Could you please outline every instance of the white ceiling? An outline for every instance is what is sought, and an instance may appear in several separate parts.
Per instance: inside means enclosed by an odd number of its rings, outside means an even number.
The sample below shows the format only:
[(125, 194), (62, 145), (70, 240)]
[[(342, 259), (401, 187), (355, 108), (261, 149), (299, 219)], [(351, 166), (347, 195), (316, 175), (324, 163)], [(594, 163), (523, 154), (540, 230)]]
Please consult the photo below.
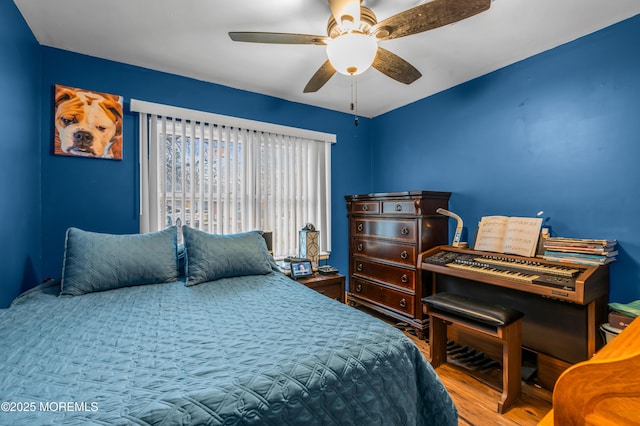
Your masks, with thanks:
[[(349, 77), (337, 73), (316, 93), (303, 94), (303, 87), (326, 59), (325, 47), (313, 45), (284, 45), (241, 43), (230, 41), (228, 31), (265, 31), (325, 35), (330, 12), (327, 0), (14, 0), (39, 43), (44, 45), (188, 77), (338, 111), (350, 112), (351, 92)], [(423, 76), (409, 86), (396, 82), (372, 68), (359, 76), (357, 84), (358, 112), (361, 116), (374, 117), (598, 30), (640, 13), (640, 0), (493, 0), (489, 10), (463, 21), (423, 33), (381, 43), (383, 47), (402, 57), (420, 70)], [(363, 4), (371, 8), (380, 20), (425, 2), (427, 0), (365, 0)]]

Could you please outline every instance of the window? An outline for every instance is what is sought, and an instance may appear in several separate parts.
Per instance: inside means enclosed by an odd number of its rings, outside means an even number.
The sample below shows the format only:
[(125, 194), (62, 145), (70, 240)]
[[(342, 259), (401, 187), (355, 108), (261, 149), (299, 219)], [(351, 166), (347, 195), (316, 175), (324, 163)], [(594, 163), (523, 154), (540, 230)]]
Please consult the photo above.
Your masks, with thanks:
[(140, 231), (147, 232), (161, 229), (171, 225), (186, 225), (211, 233), (226, 234), (258, 229), (273, 231), (273, 256), (280, 257), (297, 254), (298, 231), (307, 223), (313, 223), (320, 232), (320, 250), (326, 254), (331, 250), (330, 183), (330, 148), (335, 139), (334, 135), (246, 120), (132, 100), (131, 110), (140, 113), (141, 202)]

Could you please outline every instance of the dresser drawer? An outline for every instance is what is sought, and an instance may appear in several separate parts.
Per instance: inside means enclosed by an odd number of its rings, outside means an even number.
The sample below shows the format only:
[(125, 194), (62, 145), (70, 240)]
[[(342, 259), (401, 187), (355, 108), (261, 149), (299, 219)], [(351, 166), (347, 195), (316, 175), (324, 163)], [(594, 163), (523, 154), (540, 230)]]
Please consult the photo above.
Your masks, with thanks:
[(382, 259), (410, 266), (415, 267), (416, 263), (416, 247), (408, 244), (402, 244), (377, 240), (358, 239), (356, 238), (353, 243), (353, 256), (364, 256)]
[(368, 281), (355, 278), (352, 278), (350, 284), (350, 291), (358, 296), (383, 305), (394, 310), (414, 316), (414, 297), (410, 295), (384, 287)]
[(381, 263), (372, 262), (364, 258), (355, 257), (353, 260), (353, 274), (359, 276), (379, 281), (406, 288), (410, 290), (415, 290), (415, 285), (416, 271), (394, 266), (379, 264)]
[(324, 275), (317, 273), (310, 277), (299, 279), (298, 282), (326, 296), (344, 303), (345, 283), (345, 276), (340, 274)]
[(412, 215), (419, 214), (416, 207), (416, 203), (412, 200), (390, 200), (382, 202), (382, 214), (410, 214)]
[(361, 214), (380, 214), (380, 203), (376, 201), (358, 201), (351, 204), (351, 212)]
[(358, 218), (353, 220), (353, 224), (352, 235), (357, 236), (369, 236), (389, 238), (412, 242), (416, 240), (417, 232), (417, 222), (414, 220), (392, 220), (370, 219)]

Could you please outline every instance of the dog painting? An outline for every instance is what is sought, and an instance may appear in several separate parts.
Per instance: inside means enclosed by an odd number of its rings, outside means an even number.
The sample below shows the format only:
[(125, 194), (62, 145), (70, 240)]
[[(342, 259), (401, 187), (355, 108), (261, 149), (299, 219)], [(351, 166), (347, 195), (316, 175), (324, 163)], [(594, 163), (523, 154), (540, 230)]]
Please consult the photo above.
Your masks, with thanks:
[(122, 133), (123, 101), (121, 96), (91, 91), (59, 85), (55, 85), (55, 118), (54, 154), (90, 157), (122, 160)]

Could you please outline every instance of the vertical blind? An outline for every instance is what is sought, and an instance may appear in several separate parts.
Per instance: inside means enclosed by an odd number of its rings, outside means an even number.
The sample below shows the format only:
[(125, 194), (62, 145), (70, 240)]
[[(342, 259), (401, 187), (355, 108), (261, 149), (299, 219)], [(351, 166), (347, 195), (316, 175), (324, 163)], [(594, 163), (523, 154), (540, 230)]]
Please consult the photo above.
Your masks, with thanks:
[(321, 133), (216, 115), (132, 100), (131, 110), (140, 113), (141, 201), (140, 232), (147, 232), (161, 229), (170, 225), (187, 225), (210, 233), (227, 234), (257, 229), (273, 232), (273, 250), (276, 257), (298, 254), (298, 231), (307, 223), (313, 223), (320, 232), (320, 250), (327, 253), (331, 251), (330, 180), (330, 150), (336, 136)]

